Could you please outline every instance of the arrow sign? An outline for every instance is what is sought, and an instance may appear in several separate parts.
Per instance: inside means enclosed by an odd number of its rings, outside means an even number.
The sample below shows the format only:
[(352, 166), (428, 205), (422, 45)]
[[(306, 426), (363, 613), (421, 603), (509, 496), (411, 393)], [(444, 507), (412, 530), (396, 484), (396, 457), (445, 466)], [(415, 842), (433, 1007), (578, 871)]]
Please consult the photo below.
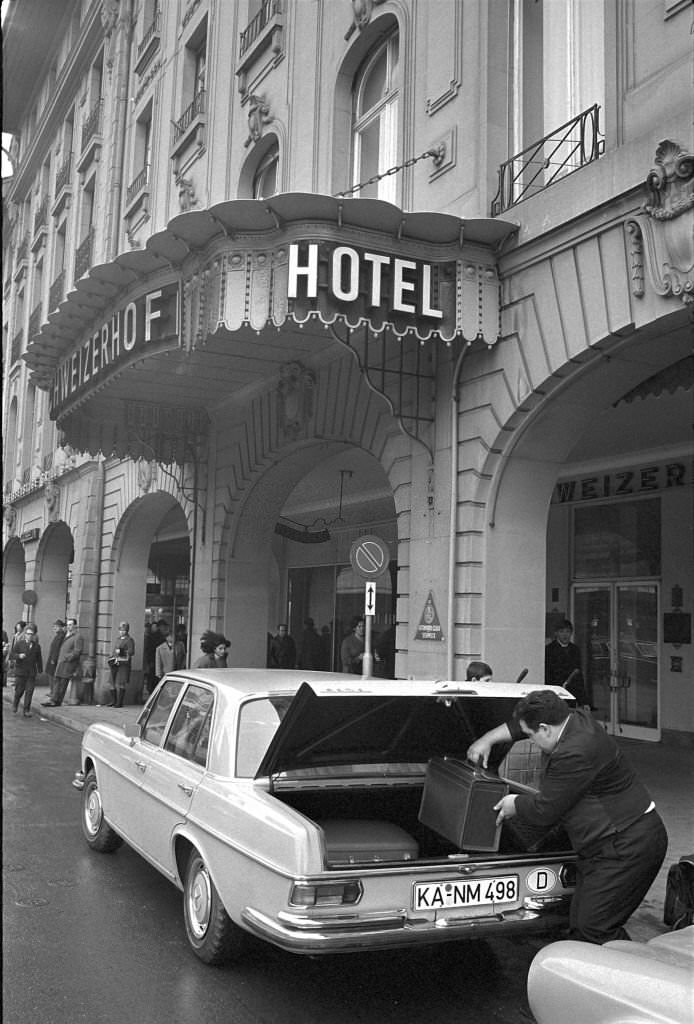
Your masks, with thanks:
[(367, 582), (365, 585), (365, 616), (374, 616), (376, 608), (376, 584), (373, 582)]

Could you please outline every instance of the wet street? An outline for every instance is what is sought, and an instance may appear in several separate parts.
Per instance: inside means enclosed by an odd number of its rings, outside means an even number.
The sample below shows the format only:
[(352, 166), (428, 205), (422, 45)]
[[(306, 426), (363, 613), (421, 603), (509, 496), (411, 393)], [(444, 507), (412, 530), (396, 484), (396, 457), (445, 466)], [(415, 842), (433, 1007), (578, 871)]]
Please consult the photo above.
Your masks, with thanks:
[(3, 701), (4, 783), (3, 801), (4, 1019), (8, 1024), (113, 1024), (136, 1020), (146, 1024), (192, 1021), (232, 1024), (498, 1024), (524, 1023), (525, 987), (528, 966), (542, 942), (501, 940), (438, 947), (418, 952), (390, 952), (313, 960), (294, 956), (259, 945), (242, 963), (220, 969), (204, 966), (189, 949), (184, 933), (180, 893), (126, 846), (113, 855), (93, 854), (83, 841), (79, 824), (80, 794), (69, 784), (79, 763), (80, 734), (39, 718), (17, 719)]

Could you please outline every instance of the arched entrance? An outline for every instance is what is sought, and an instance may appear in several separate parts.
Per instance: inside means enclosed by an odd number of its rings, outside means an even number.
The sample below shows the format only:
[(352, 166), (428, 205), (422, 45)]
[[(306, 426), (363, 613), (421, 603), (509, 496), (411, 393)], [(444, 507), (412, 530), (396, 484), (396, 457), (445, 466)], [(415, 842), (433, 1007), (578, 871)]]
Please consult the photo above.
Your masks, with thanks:
[[(561, 384), (514, 431), (495, 474), (487, 503), (484, 646), (498, 678), (514, 678), (521, 667), (530, 667), (530, 678), (544, 682), (542, 638), (554, 617), (568, 615), (574, 622), (584, 661), (598, 715), (613, 730), (646, 738), (658, 738), (660, 701), (657, 658), (662, 602), (659, 590), (667, 548), (661, 537), (660, 494), (653, 470), (657, 462), (656, 454), (687, 446), (692, 397), (662, 392), (645, 399), (652, 404), (648, 414), (640, 403), (625, 401), (626, 397), (688, 354), (689, 346), (676, 318), (664, 318), (626, 339), (608, 339), (601, 353), (577, 367), (566, 366)], [(599, 638), (607, 651), (640, 651), (625, 669), (617, 653), (608, 667), (589, 665), (592, 621), (602, 619)], [(629, 707), (616, 721), (612, 685), (620, 671), (629, 677)], [(648, 469), (643, 484), (627, 494), (619, 470), (641, 461)], [(684, 543), (687, 516), (683, 509), (680, 529), (672, 519), (669, 547)], [(580, 488), (573, 501), (558, 499), (576, 479)], [(631, 550), (614, 569), (614, 543)], [(645, 559), (650, 545), (658, 548), (658, 559)], [(675, 493), (664, 478), (663, 492)]]
[(11, 538), (6, 546), (3, 559), (3, 621), (5, 630), (10, 634), (14, 622), (26, 617), (22, 597), (25, 587), (25, 555), (23, 546), (17, 538)]
[[(189, 598), (191, 549), (187, 519), (179, 503), (168, 493), (160, 491), (145, 496), (132, 504), (122, 518), (114, 539), (112, 563), (112, 605), (109, 626), (114, 636), (117, 623), (122, 620), (128, 620), (135, 647), (131, 679), (125, 700), (130, 701), (141, 692), (145, 624), (164, 619), (171, 631), (186, 641), (191, 613)], [(114, 637), (109, 635), (103, 651), (109, 650)]]
[(306, 618), (312, 618), (322, 638), (325, 668), (339, 668), (339, 646), (354, 617), (364, 611), (364, 589), (346, 576), (352, 542), (364, 533), (375, 533), (388, 543), (392, 557), (391, 576), (378, 592), (374, 632), (378, 638), (395, 624), (395, 586), (397, 535), (394, 500), (389, 480), (379, 461), (364, 449), (334, 442), (309, 445), (288, 454), (261, 478), (250, 494), (240, 518), (227, 573), (227, 634), (232, 641), (230, 662), (239, 665), (266, 665), (268, 640), (280, 622), (287, 622), (301, 654), (301, 636)]
[(67, 614), (69, 594), (70, 567), (74, 560), (74, 547), (72, 534), (67, 524), (61, 521), (49, 525), (42, 536), (37, 557), (37, 587), (38, 601), (36, 607), (36, 618), (39, 629), (39, 635), (45, 639), (50, 636), (52, 623), (58, 618), (64, 620)]

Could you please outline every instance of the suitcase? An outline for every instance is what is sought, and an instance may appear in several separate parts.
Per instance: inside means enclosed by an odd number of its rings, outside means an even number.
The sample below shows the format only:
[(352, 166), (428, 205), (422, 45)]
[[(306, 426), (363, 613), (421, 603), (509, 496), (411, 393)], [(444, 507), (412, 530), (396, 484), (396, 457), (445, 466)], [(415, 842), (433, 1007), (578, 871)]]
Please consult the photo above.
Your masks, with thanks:
[(458, 760), (438, 757), (430, 760), (427, 767), (425, 783), (419, 813), (419, 821), (447, 839), (460, 849), (490, 852), (498, 852), (501, 829), (496, 823), (497, 813), (493, 808), (496, 803), (510, 791), (508, 785), (497, 776)]
[(392, 861), (406, 861), (418, 859), (419, 851), (418, 844), (410, 835), (397, 825), (388, 822), (368, 820), (327, 819), (317, 822), (325, 836), (328, 865), (365, 864)]

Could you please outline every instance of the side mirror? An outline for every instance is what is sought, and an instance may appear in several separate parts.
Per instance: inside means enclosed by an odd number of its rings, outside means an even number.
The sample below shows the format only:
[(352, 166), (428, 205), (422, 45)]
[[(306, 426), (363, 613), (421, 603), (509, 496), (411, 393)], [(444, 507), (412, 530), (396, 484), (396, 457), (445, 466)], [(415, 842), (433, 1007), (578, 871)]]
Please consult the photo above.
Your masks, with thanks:
[(126, 737), (132, 739), (140, 739), (142, 732), (142, 725), (138, 722), (128, 722), (123, 725), (124, 732)]

